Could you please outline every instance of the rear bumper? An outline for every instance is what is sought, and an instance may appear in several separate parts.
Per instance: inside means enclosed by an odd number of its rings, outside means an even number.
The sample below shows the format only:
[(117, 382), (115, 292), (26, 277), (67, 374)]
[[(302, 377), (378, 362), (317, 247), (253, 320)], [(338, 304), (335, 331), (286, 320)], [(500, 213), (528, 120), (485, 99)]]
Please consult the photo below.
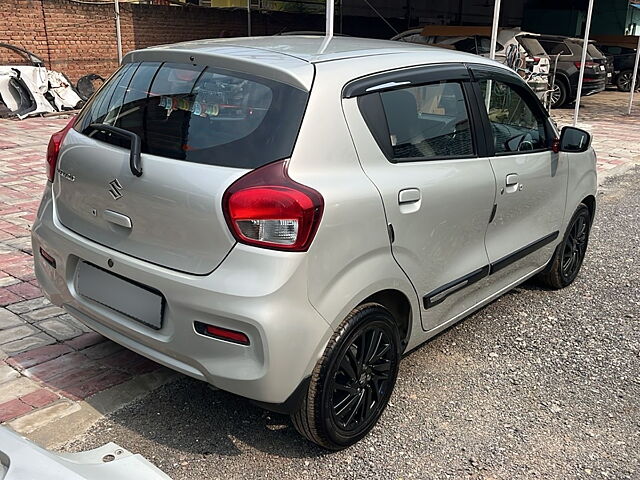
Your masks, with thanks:
[[(328, 324), (310, 304), (307, 292), (307, 264), (305, 254), (264, 250), (237, 244), (218, 268), (211, 274), (204, 276), (184, 274), (142, 261), (99, 245), (65, 228), (57, 219), (49, 187), (47, 187), (32, 232), (35, 272), (42, 289), (50, 300), (93, 329), (116, 342), (161, 364), (190, 376), (206, 381), (221, 389), (261, 402), (276, 404), (285, 402), (313, 369), (332, 333)], [(123, 277), (161, 292), (166, 300), (161, 329), (154, 330), (119, 312), (80, 296), (75, 287), (77, 266), (84, 260)], [(195, 321), (246, 333), (250, 340), (248, 347), (201, 335), (194, 330)], [(56, 260), (56, 268), (52, 267), (38, 251), (41, 247)]]

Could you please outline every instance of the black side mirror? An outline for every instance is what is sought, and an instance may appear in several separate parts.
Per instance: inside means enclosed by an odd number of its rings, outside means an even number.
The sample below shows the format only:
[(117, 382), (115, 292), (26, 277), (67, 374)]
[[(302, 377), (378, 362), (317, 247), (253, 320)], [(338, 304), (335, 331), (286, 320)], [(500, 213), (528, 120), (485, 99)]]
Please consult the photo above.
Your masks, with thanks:
[(587, 151), (591, 145), (591, 135), (586, 131), (573, 127), (563, 127), (560, 139), (554, 146), (554, 151), (568, 152), (573, 153), (579, 153)]

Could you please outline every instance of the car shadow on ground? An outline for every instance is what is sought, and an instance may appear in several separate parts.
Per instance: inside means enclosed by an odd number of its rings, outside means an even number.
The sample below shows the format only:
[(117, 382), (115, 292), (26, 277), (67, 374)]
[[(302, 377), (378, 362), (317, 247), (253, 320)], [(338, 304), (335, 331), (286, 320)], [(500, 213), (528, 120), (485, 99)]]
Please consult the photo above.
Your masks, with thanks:
[(293, 458), (319, 457), (331, 453), (305, 440), (294, 428), (289, 416), (270, 412), (255, 405), (248, 400), (223, 391), (213, 389), (206, 383), (184, 376), (174, 382), (164, 386), (137, 402), (117, 411), (108, 417), (111, 430), (114, 434), (113, 441), (133, 451), (141, 451), (140, 445), (147, 442), (161, 445), (175, 451), (184, 452), (187, 456), (212, 455), (233, 456), (243, 454), (246, 445), (274, 456)]

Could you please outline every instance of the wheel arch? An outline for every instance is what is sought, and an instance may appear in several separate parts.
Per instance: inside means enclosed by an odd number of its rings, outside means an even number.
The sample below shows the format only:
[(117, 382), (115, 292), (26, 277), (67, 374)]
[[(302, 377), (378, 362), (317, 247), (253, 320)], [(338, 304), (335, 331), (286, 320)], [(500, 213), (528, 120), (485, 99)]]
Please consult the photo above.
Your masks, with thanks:
[(403, 351), (405, 350), (409, 340), (413, 323), (411, 302), (404, 293), (399, 290), (393, 289), (385, 289), (370, 295), (357, 305), (374, 302), (379, 304), (386, 308), (392, 315), (398, 325)]
[(589, 195), (580, 202), (586, 205), (589, 211), (591, 223), (593, 223), (596, 211), (596, 199), (594, 195)]

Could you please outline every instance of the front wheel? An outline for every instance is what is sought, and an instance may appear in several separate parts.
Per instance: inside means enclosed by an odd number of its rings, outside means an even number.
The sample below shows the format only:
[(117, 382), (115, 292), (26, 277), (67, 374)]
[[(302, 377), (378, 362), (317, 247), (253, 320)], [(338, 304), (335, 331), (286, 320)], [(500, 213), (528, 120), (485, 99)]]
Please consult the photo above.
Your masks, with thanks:
[(547, 268), (538, 277), (541, 281), (545, 285), (555, 289), (561, 289), (571, 284), (577, 276), (584, 260), (588, 244), (591, 222), (591, 216), (589, 210), (584, 204), (580, 204), (570, 222), (562, 242), (557, 248)]
[(359, 306), (351, 312), (335, 332), (313, 372), (308, 391), (298, 411), (292, 415), (292, 421), (297, 431), (311, 441), (327, 449), (338, 450), (348, 447), (363, 438), (377, 422), (387, 405), (396, 381), (401, 353), (398, 327), (392, 315), (382, 305), (370, 303)]
[(551, 92), (550, 102), (552, 108), (557, 108), (561, 107), (567, 103), (568, 99), (568, 89), (565, 84), (561, 80), (557, 80), (552, 87)]

